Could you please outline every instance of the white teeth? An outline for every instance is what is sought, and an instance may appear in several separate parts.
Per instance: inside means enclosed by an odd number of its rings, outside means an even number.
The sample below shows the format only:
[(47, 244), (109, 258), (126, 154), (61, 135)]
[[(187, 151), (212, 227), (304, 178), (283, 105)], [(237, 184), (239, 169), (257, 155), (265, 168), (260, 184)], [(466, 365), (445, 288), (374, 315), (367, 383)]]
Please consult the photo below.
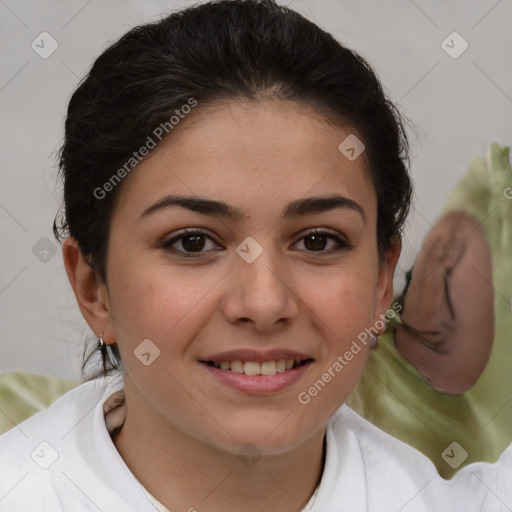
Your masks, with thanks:
[(278, 373), (282, 372), (286, 370), (286, 361), (285, 359), (281, 359), (276, 362), (276, 372)]
[(278, 359), (280, 360), (267, 361), (262, 363), (254, 361), (229, 361), (215, 362), (213, 363), (216, 368), (226, 371), (231, 371), (237, 373), (245, 373), (246, 375), (255, 376), (259, 375), (270, 376), (292, 369), (296, 365), (300, 365), (300, 360), (296, 361), (292, 359)]
[(268, 361), (270, 362), (265, 362), (261, 363), (260, 367), (261, 367), (260, 371), (261, 375), (267, 375), (267, 376), (276, 374), (276, 362), (274, 361)]
[(231, 371), (238, 373), (244, 373), (244, 363), (240, 361), (232, 361), (230, 367), (231, 365)]
[(259, 375), (261, 372), (261, 367), (260, 363), (256, 362), (248, 361), (244, 363), (243, 369), (245, 374), (248, 375)]

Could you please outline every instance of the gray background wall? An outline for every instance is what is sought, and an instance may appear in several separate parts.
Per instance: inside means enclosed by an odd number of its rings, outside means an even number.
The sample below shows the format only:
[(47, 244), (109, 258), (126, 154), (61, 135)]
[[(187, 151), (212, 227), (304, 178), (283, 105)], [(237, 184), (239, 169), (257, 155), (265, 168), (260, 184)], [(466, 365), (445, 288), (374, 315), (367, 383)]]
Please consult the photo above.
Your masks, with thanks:
[[(0, 372), (18, 369), (78, 379), (82, 345), (93, 336), (80, 314), (63, 268), (60, 247), (53, 238), (51, 227), (59, 202), (59, 187), (56, 180), (56, 154), (61, 142), (65, 112), (71, 94), (103, 48), (134, 25), (158, 19), (159, 15), (193, 2), (154, 0), (145, 1), (109, 0), (0, 0), (0, 131), (1, 135), (0, 178)], [(412, 172), (416, 189), (415, 203), (408, 224), (404, 250), (396, 277), (397, 288), (403, 284), (403, 271), (409, 268), (426, 232), (439, 213), (449, 191), (466, 171), (471, 157), (484, 154), (489, 143), (512, 144), (512, 1), (388, 0), (291, 0), (286, 4), (300, 11), (365, 57), (373, 65), (391, 96), (415, 126), (411, 134), (412, 150)], [(445, 53), (441, 43), (456, 30), (470, 46), (456, 59)], [(30, 46), (35, 39), (40, 53), (52, 48), (46, 35), (44, 50), (38, 36), (47, 31), (59, 45), (52, 55), (44, 59)], [(464, 41), (454, 39), (452, 52), (459, 52)]]

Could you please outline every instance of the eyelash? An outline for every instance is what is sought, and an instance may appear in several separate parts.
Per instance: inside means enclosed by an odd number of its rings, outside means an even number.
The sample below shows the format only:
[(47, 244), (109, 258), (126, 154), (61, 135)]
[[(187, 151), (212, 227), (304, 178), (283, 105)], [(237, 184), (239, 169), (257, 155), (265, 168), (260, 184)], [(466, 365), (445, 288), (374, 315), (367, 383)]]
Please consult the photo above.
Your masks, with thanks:
[[(191, 236), (203, 235), (215, 243), (215, 241), (208, 233), (208, 232), (199, 228), (193, 229), (186, 229), (170, 239), (163, 242), (161, 248), (165, 250), (181, 254), (187, 257), (199, 257), (207, 251), (188, 252), (171, 247), (177, 242)], [(353, 248), (353, 245), (348, 242), (344, 239), (332, 233), (326, 231), (322, 231), (318, 228), (308, 232), (301, 237), (299, 241), (314, 235), (322, 235), (329, 239), (333, 240), (338, 244), (337, 248), (329, 250), (309, 251), (305, 251), (311, 254), (329, 254), (342, 252)]]

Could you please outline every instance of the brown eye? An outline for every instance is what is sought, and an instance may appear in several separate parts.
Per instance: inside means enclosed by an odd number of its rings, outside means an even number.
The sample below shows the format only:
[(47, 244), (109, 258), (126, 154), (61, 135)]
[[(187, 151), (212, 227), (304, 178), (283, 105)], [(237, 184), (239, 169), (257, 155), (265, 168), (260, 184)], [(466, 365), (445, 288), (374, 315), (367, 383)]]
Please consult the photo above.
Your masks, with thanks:
[[(184, 254), (201, 253), (208, 252), (208, 242), (215, 247), (217, 246), (211, 237), (200, 230), (188, 230), (166, 241), (162, 245), (162, 249)], [(210, 247), (211, 250), (214, 247)]]
[(188, 235), (181, 238), (181, 242), (182, 246), (187, 252), (191, 252), (200, 251), (204, 248), (205, 244), (204, 235)]
[(322, 250), (325, 248), (327, 240), (326, 236), (322, 234), (315, 234), (304, 237), (305, 242), (305, 246), (308, 250), (317, 251)]
[(327, 254), (347, 250), (353, 246), (341, 237), (328, 232), (314, 231), (302, 237), (298, 243), (302, 241), (307, 252), (315, 252)]

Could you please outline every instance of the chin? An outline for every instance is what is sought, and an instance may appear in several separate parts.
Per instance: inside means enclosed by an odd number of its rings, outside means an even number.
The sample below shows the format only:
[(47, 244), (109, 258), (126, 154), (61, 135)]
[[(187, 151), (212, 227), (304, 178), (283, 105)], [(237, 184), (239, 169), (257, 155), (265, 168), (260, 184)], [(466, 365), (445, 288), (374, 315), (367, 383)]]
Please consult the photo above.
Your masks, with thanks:
[[(321, 427), (308, 429), (304, 422), (299, 420), (293, 412), (284, 411), (279, 414), (269, 415), (265, 418), (256, 419), (250, 415), (238, 418), (234, 421), (230, 421), (226, 430), (233, 436), (231, 437), (223, 430), (223, 440), (217, 439), (214, 443), (220, 448), (238, 456), (266, 456), (279, 455), (291, 451), (309, 438)], [(289, 422), (286, 418), (289, 413)]]

